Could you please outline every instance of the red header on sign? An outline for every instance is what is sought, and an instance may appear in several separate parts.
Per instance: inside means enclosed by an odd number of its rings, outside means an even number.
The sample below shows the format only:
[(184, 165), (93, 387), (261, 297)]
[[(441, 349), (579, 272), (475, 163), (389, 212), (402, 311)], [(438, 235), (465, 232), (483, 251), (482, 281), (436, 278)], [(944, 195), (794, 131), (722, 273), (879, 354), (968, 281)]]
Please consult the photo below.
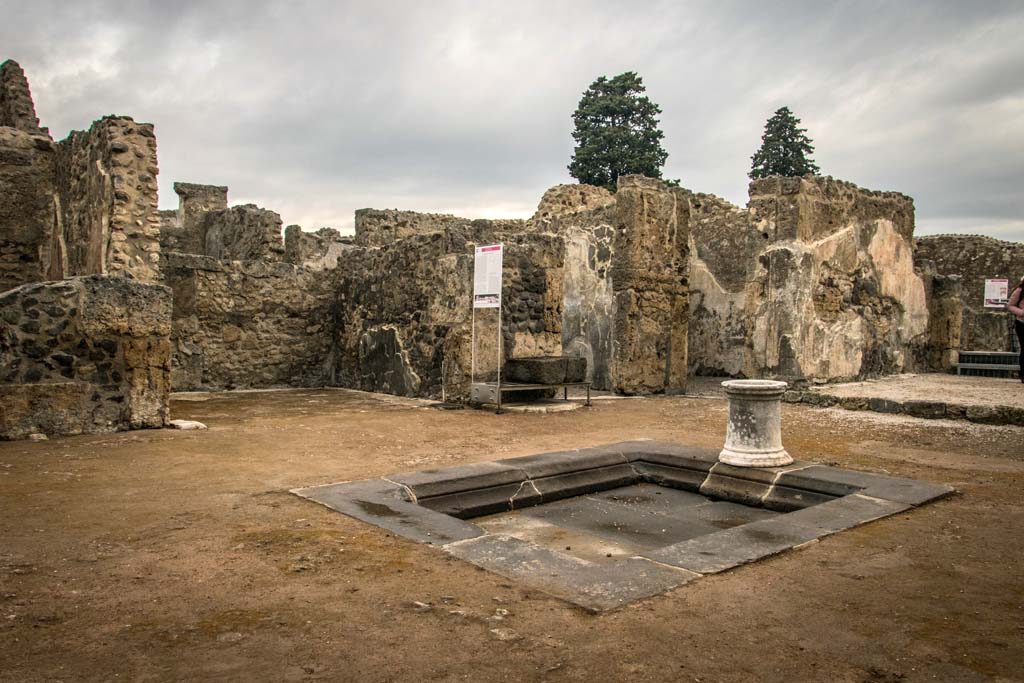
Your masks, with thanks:
[(494, 246), (481, 247), (478, 251), (484, 252), (488, 252), (501, 250), (501, 245), (492, 245)]

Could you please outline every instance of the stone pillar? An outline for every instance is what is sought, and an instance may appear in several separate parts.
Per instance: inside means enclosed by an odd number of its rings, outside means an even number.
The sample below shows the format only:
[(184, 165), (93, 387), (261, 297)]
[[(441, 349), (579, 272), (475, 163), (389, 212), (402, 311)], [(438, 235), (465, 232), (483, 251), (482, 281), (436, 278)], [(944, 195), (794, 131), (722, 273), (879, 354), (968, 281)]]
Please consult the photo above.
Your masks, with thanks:
[(614, 307), (612, 331), (612, 384), (615, 391), (623, 394), (684, 393), (687, 371), (689, 240), (689, 201), (659, 180), (631, 175), (618, 178), (611, 273)]
[(177, 229), (173, 235), (161, 235), (161, 239), (167, 242), (164, 250), (193, 254), (205, 255), (206, 236), (203, 230), (203, 217), (207, 212), (227, 209), (227, 187), (178, 182), (172, 186), (179, 199)]
[(793, 460), (783, 447), (781, 437), (780, 401), (788, 385), (786, 382), (769, 380), (730, 380), (722, 383), (729, 400), (729, 416), (725, 446), (718, 457), (721, 462), (738, 467), (771, 467), (791, 464)]

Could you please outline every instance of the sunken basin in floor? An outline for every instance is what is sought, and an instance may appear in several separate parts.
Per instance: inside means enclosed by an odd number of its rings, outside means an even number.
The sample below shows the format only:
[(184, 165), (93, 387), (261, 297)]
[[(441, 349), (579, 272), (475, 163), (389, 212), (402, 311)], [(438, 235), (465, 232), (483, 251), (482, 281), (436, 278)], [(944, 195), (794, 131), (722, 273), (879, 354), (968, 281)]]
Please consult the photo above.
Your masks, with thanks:
[(634, 441), (587, 449), (549, 453), (293, 490), (301, 496), (414, 541), (436, 545), (456, 557), (594, 611), (607, 610), (675, 588), (705, 575), (727, 570), (872, 520), (905, 511), (953, 492), (948, 486), (797, 461), (783, 467), (739, 468), (718, 462), (718, 451), (650, 441)]

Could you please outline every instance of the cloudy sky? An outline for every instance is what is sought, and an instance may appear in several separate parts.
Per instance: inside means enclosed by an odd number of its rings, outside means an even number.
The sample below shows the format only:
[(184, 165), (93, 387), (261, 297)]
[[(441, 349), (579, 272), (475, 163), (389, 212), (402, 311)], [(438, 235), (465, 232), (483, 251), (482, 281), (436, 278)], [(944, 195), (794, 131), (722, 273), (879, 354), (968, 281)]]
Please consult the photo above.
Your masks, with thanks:
[(253, 202), (280, 212), (286, 224), (350, 228), (357, 207), (400, 208), (480, 217), (528, 217), (547, 186), (571, 181), (566, 168), (573, 149), (571, 115), (584, 89), (598, 76), (633, 70), (642, 75), (650, 97), (661, 106), (668, 161), (664, 173), (690, 188), (746, 204), (746, 174), (768, 115), (785, 104), (801, 118), (816, 146), (815, 158), (823, 172), (874, 189), (898, 190), (916, 198), (918, 233), (975, 232), (1024, 241), (1024, 4), (1017, 2), (867, 2), (557, 2), (192, 2), (0, 1), (0, 57), (17, 59), (27, 72), (42, 122), (59, 138), (105, 114), (126, 114), (155, 124), (159, 143), (161, 207), (176, 208), (173, 180), (229, 185), (231, 203)]

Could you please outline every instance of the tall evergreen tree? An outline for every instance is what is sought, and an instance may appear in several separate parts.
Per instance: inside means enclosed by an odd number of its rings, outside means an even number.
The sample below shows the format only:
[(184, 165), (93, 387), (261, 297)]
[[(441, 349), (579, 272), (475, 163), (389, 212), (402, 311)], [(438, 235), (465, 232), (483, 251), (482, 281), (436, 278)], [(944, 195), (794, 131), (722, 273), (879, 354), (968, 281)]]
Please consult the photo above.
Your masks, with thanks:
[(661, 169), (668, 155), (661, 145), (664, 134), (658, 127), (658, 115), (662, 110), (646, 96), (642, 79), (634, 72), (626, 72), (609, 79), (602, 75), (585, 91), (573, 116), (575, 126), (573, 137), (577, 143), (568, 170), (579, 182), (604, 187), (614, 193), (619, 175), (640, 174), (661, 179)]
[(814, 149), (805, 129), (799, 128), (800, 120), (786, 107), (781, 107), (766, 123), (761, 148), (752, 156), (752, 166), (749, 175), (751, 179), (767, 177), (772, 175), (791, 176), (818, 175), (821, 171), (810, 156)]

